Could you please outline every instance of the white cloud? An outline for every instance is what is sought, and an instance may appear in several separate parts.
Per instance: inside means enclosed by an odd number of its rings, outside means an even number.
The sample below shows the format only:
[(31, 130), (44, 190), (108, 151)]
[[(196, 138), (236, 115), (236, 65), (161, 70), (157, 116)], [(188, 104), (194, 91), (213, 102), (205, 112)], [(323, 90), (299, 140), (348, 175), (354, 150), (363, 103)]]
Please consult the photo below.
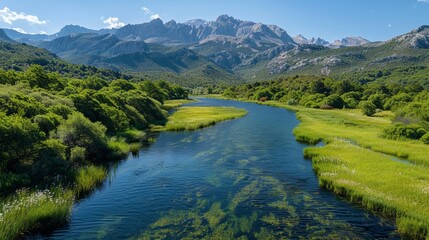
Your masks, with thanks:
[(151, 21), (152, 20), (160, 18), (160, 15), (158, 14), (154, 14), (150, 16)]
[(43, 31), (40, 31), (40, 34), (43, 34), (47, 35), (47, 32)]
[(390, 23), (387, 25), (390, 29), (392, 26), (392, 24)]
[(156, 19), (161, 18), (159, 14), (155, 13), (148, 8), (146, 7), (142, 7), (143, 12), (144, 10), (145, 15), (149, 15), (149, 18), (152, 20)]
[(153, 13), (150, 9), (146, 7), (142, 7), (142, 9), (145, 13), (146, 14), (151, 15), (149, 14), (153, 14)]
[(26, 21), (33, 24), (46, 24), (47, 22), (48, 21), (42, 20), (41, 20), (36, 16), (32, 15), (28, 15), (24, 13), (18, 13), (10, 10), (9, 8), (5, 7), (2, 9), (0, 9), (0, 21), (10, 24), (11, 24), (15, 21), (20, 20)]
[(12, 30), (14, 30), (20, 33), (27, 34), (27, 32), (21, 28), (12, 28)]
[(417, 0), (417, 2), (428, 3), (429, 3), (429, 0)]
[(108, 24), (107, 28), (109, 29), (120, 28), (126, 25), (125, 24), (125, 23), (119, 21), (119, 18), (115, 17), (110, 17), (103, 21), (106, 24)]

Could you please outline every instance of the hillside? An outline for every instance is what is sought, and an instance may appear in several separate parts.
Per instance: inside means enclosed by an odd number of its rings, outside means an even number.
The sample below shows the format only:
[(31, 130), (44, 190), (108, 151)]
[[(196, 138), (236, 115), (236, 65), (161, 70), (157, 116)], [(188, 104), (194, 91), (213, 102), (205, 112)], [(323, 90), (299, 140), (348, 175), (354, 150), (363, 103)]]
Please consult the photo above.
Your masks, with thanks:
[[(93, 30), (73, 25), (66, 26), (59, 33), (47, 36), (43, 41), (32, 41), (31, 44), (44, 48), (64, 59), (76, 64), (85, 64), (124, 72), (138, 76), (144, 75), (151, 78), (163, 76), (168, 80), (176, 81), (188, 86), (208, 85), (212, 83), (233, 84), (241, 82), (273, 78), (280, 75), (308, 74), (333, 76), (406, 66), (427, 66), (429, 62), (429, 26), (422, 26), (410, 32), (384, 42), (371, 42), (361, 37), (347, 37), (330, 43), (320, 38), (308, 39), (301, 35), (291, 38), (285, 30), (277, 26), (236, 19), (227, 15), (221, 15), (215, 21), (193, 20), (183, 23), (178, 23), (173, 20), (165, 23), (158, 18), (146, 23), (129, 25), (113, 30)], [(22, 41), (22, 35), (15, 35), (12, 41)]]

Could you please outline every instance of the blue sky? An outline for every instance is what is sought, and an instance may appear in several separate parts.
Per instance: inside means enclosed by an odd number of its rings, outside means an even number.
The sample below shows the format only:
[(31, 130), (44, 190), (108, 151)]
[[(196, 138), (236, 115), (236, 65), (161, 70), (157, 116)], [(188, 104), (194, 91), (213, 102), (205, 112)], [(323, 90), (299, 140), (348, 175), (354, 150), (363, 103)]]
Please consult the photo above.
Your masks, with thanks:
[(159, 17), (164, 21), (174, 20), (181, 22), (191, 19), (200, 18), (207, 20), (215, 20), (220, 14), (227, 14), (239, 19), (278, 25), (283, 28), (291, 35), (302, 34), (307, 37), (321, 37), (330, 41), (348, 36), (361, 36), (370, 40), (386, 40), (390, 38), (407, 32), (422, 25), (429, 24), (429, 0), (215, 0), (121, 0), (0, 0), (0, 28), (12, 28), (29, 33), (36, 33), (45, 32), (50, 34), (59, 31), (65, 24), (75, 24), (94, 29), (113, 27), (119, 27), (125, 24), (133, 24), (147, 22), (152, 18)]

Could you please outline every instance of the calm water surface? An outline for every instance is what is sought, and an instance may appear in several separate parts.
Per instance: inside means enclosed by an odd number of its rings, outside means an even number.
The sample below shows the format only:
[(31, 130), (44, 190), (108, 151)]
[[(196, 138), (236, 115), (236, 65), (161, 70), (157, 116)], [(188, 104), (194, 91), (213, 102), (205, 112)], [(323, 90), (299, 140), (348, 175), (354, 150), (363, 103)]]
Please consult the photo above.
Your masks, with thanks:
[(303, 158), (303, 150), (307, 145), (296, 142), (292, 133), (293, 128), (299, 123), (294, 113), (283, 109), (240, 102), (200, 98), (200, 102), (189, 104), (195, 106), (232, 106), (246, 109), (250, 113), (243, 118), (218, 124), (202, 130), (190, 132), (168, 132), (160, 134), (156, 142), (148, 148), (141, 150), (138, 157), (130, 157), (111, 170), (109, 179), (105, 181), (102, 187), (74, 206), (70, 223), (52, 234), (38, 238), (57, 239), (127, 239), (131, 238), (154, 239), (178, 239), (186, 237), (192, 239), (238, 239), (277, 239), (281, 238), (298, 239), (320, 238), (345, 239), (399, 239), (392, 222), (375, 216), (356, 205), (350, 203), (330, 192), (320, 188), (310, 161)]

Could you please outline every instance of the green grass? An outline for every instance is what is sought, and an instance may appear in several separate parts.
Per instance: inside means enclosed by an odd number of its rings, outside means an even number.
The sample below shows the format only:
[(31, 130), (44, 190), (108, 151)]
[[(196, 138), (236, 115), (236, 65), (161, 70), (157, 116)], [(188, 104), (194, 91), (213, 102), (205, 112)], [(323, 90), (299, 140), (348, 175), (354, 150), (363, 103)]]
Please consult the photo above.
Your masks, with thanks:
[(168, 118), (168, 121), (165, 127), (155, 128), (155, 130), (173, 131), (190, 130), (194, 130), (210, 126), (215, 124), (218, 122), (237, 118), (245, 116), (248, 112), (243, 109), (240, 109), (232, 107), (184, 107), (179, 109)]
[[(429, 239), (429, 146), (419, 141), (402, 141), (385, 139), (380, 137), (383, 129), (391, 124), (391, 112), (384, 112), (377, 114), (378, 117), (366, 117), (358, 110), (324, 110), (299, 107), (293, 107), (277, 102), (270, 101), (261, 104), (286, 108), (296, 111), (297, 116), (301, 123), (293, 130), (297, 140), (314, 144), (320, 141), (324, 141), (326, 145), (322, 147), (313, 147), (305, 149), (305, 156), (312, 159), (314, 168), (319, 178), (320, 185), (363, 205), (367, 208), (391, 217), (395, 217), (399, 232), (414, 239)], [(410, 164), (398, 161), (393, 156), (401, 157), (408, 160)]]
[(42, 230), (46, 231), (60, 225), (65, 223), (68, 219), (73, 202), (73, 192), (60, 190), (51, 191), (45, 190), (31, 193), (27, 191), (23, 190), (19, 192), (11, 199), (2, 204), (0, 210), (0, 240), (12, 239), (16, 239), (22, 236), (25, 232)]
[(94, 188), (100, 184), (101, 184), (107, 175), (107, 170), (103, 167), (91, 165), (91, 166), (86, 167), (79, 169), (76, 175), (76, 190), (75, 190), (78, 195), (85, 194), (89, 192)]
[(132, 129), (121, 132), (120, 132), (116, 134), (119, 138), (123, 138), (129, 143), (141, 142), (145, 140), (147, 138), (146, 133), (146, 132), (139, 130)]
[(335, 192), (335, 193), (349, 197), (351, 200), (362, 203), (367, 208), (384, 214), (388, 216), (396, 217), (397, 221), (398, 231), (415, 239), (423, 239), (429, 236), (429, 168), (422, 167), (395, 161), (389, 156), (382, 154), (351, 144), (346, 141), (336, 140), (324, 147), (320, 147), (306, 148), (305, 153), (306, 157), (313, 159), (313, 166), (319, 178), (320, 185)]
[(409, 140), (405, 141), (391, 140), (380, 137), (384, 128), (388, 127), (392, 123), (388, 117), (369, 117), (362, 115), (359, 110), (327, 110), (300, 108), (296, 108), (298, 118), (301, 122), (294, 131), (297, 140), (311, 143), (315, 143), (323, 139), (327, 143), (339, 138), (348, 139), (360, 146), (375, 151), (407, 159), (412, 162), (421, 165), (429, 166), (429, 146), (419, 141), (415, 141)]
[(167, 110), (171, 109), (176, 108), (184, 104), (191, 103), (191, 102), (195, 102), (195, 100), (189, 99), (179, 99), (175, 100), (168, 100), (164, 101), (163, 107), (167, 109)]

